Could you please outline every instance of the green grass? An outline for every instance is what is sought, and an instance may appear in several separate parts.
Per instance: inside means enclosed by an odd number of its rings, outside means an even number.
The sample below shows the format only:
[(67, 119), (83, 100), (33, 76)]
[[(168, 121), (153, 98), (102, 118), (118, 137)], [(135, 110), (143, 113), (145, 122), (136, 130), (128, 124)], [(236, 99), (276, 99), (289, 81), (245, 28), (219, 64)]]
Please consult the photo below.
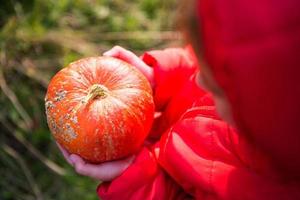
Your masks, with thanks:
[(23, 199), (51, 199), (55, 200), (72, 199), (83, 199), (90, 200), (97, 199), (95, 190), (99, 182), (77, 175), (64, 160), (57, 149), (47, 126), (44, 111), (44, 98), (48, 82), (57, 71), (72, 61), (83, 57), (99, 55), (106, 50), (117, 44), (132, 50), (138, 54), (149, 49), (162, 48), (173, 44), (174, 36), (168, 32), (162, 39), (160, 31), (173, 31), (172, 20), (174, 16), (175, 0), (166, 0), (162, 1), (156, 0), (63, 0), (19, 0), (10, 0), (1, 2), (0, 13), (0, 144), (0, 199), (8, 200)]

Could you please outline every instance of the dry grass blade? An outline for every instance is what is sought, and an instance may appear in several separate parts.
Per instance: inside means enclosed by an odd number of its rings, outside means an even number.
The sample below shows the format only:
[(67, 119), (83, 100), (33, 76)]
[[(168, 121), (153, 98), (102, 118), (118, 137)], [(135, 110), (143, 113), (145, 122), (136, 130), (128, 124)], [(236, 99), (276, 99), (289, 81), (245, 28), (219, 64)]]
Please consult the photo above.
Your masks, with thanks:
[(33, 43), (37, 43), (48, 42), (62, 46), (67, 49), (69, 49), (79, 53), (83, 55), (92, 55), (96, 53), (94, 52), (98, 52), (98, 46), (90, 42), (88, 42), (88, 39), (91, 39), (86, 34), (79, 32), (72, 31), (63, 29), (64, 30), (56, 31), (50, 31), (45, 35), (42, 37), (33, 37), (30, 35), (26, 35), (26, 33), (20, 33), (18, 34), (18, 38)]
[(20, 164), (21, 168), (23, 171), (30, 186), (31, 187), (34, 194), (37, 200), (42, 200), (43, 198), (41, 191), (38, 186), (38, 185), (35, 181), (33, 177), (31, 172), (30, 172), (29, 168), (26, 163), (18, 153), (18, 152), (14, 150), (14, 149), (9, 146), (3, 143), (2, 148), (5, 152), (11, 156)]
[(59, 166), (55, 163), (47, 158), (38, 150), (28, 141), (20, 134), (17, 134), (15, 130), (2, 119), (0, 117), (0, 121), (7, 130), (11, 132), (13, 137), (24, 146), (28, 149), (29, 153), (30, 152), (37, 158), (46, 166), (52, 171), (61, 176), (66, 174), (66, 172), (63, 168)]
[(25, 123), (26, 127), (26, 130), (29, 131), (31, 127), (32, 123), (32, 120), (28, 114), (19, 102), (16, 96), (12, 90), (10, 89), (6, 83), (3, 73), (3, 72), (0, 68), (0, 87), (3, 92), (8, 98), (14, 106), (15, 107), (17, 111), (23, 119)]
[(159, 40), (181, 40), (182, 38), (180, 33), (175, 31), (134, 31), (132, 32), (110, 32), (100, 33), (96, 35), (98, 39), (99, 38), (101, 38), (103, 40), (142, 40), (146, 39)]
[[(32, 60), (28, 59), (24, 59), (23, 61), (22, 59), (22, 63), (15, 63), (12, 65), (10, 66), (13, 68), (17, 71), (23, 74), (36, 81), (42, 86), (45, 88), (47, 88), (49, 81), (48, 79), (47, 79), (42, 75), (38, 73), (35, 69), (36, 68)], [(19, 67), (19, 66), (23, 66), (24, 67)]]
[[(2, 68), (3, 68), (3, 66), (0, 66), (0, 87), (3, 92), (8, 98), (14, 106), (17, 111), (25, 122), (26, 130), (28, 131), (30, 130), (33, 123), (33, 122), (29, 115), (19, 102), (17, 97), (14, 92), (10, 89), (6, 82)], [(2, 65), (3, 61), (3, 58), (2, 58), (1, 57), (1, 61), (0, 65)], [(2, 56), (3, 57), (3, 54)]]
[(19, 33), (18, 37), (24, 40), (36, 43), (48, 41), (56, 44), (61, 45), (67, 48), (75, 51), (83, 55), (93, 55), (98, 52), (100, 47), (94, 44), (94, 41), (105, 41), (138, 40), (163, 40), (178, 41), (182, 40), (182, 36), (179, 32), (173, 31), (139, 31), (117, 32), (104, 32), (86, 31), (82, 32), (78, 31), (74, 31), (67, 29), (63, 29), (59, 31), (50, 31), (42, 37), (31, 37), (30, 35), (26, 35), (26, 33)]

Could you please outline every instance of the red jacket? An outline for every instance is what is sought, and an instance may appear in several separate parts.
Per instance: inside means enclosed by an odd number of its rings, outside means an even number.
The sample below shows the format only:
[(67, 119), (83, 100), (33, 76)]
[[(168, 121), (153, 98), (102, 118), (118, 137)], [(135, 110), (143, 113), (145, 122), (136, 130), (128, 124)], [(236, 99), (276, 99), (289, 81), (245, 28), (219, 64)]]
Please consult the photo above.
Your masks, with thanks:
[(143, 56), (143, 60), (154, 68), (156, 81), (155, 96), (156, 107), (163, 114), (155, 121), (151, 136), (156, 142), (152, 145), (146, 146), (141, 150), (133, 164), (119, 177), (110, 183), (101, 184), (98, 189), (99, 196), (103, 199), (133, 199), (138, 200), (163, 199), (196, 199), (211, 200), (215, 199), (262, 200), (292, 200), (300, 199), (300, 86), (299, 82), (300, 66), (300, 0), (258, 0), (244, 1), (202, 0), (195, 6), (201, 34), (204, 58), (218, 83), (224, 91), (231, 105), (234, 119), (238, 132), (220, 120), (215, 114), (211, 98), (202, 90), (196, 87), (194, 79), (196, 66), (190, 53), (179, 49), (172, 49), (147, 53)]
[(155, 143), (144, 147), (139, 153), (133, 164), (120, 176), (110, 183), (102, 183), (97, 190), (100, 198), (106, 200), (122, 199), (145, 200), (156, 199), (160, 200), (187, 199), (201, 199), (205, 200), (222, 199), (239, 199), (243, 200), (260, 199), (300, 199), (299, 183), (287, 183), (279, 179), (276, 175), (276, 170), (270, 163), (267, 156), (234, 130), (216, 116), (214, 106), (210, 95), (198, 87), (195, 82), (195, 75), (198, 66), (192, 61), (195, 60), (189, 51), (181, 49), (168, 49), (163, 51), (153, 51), (145, 54), (141, 57), (146, 63), (154, 68), (156, 83), (154, 95), (157, 111), (163, 112), (155, 121), (150, 138), (154, 138)]

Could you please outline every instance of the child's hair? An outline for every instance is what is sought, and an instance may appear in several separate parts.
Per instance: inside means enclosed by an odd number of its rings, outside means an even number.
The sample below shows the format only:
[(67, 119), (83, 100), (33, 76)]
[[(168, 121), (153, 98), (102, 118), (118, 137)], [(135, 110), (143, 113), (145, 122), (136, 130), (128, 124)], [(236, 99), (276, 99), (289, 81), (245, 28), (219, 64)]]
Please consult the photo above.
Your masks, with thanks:
[(202, 39), (200, 29), (200, 20), (198, 16), (197, 15), (197, 0), (181, 0), (177, 11), (177, 20), (178, 28), (183, 34), (184, 38), (186, 42), (192, 45), (194, 50), (196, 54), (201, 55), (202, 53)]
[(203, 42), (201, 33), (200, 20), (198, 13), (197, 7), (200, 0), (186, 0), (188, 1), (181, 0), (178, 7), (177, 16), (178, 28), (183, 34), (185, 41), (192, 46), (195, 53), (198, 58), (198, 62), (200, 63), (202, 73), (202, 84), (204, 81), (206, 89), (219, 96), (224, 96), (223, 92), (220, 88), (216, 83), (216, 82), (212, 80), (212, 74), (211, 70), (207, 67), (204, 59), (203, 58)]

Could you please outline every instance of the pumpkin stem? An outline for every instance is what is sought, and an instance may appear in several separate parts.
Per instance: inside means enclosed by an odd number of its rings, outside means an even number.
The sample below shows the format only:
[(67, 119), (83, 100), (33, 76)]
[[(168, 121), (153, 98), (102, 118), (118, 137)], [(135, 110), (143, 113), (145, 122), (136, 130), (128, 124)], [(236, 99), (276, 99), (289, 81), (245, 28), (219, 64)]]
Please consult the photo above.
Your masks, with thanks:
[(86, 102), (88, 102), (93, 99), (100, 98), (104, 98), (108, 95), (106, 94), (110, 91), (104, 86), (99, 84), (96, 84), (92, 85), (89, 89), (88, 96), (87, 94), (86, 99), (85, 103)]

